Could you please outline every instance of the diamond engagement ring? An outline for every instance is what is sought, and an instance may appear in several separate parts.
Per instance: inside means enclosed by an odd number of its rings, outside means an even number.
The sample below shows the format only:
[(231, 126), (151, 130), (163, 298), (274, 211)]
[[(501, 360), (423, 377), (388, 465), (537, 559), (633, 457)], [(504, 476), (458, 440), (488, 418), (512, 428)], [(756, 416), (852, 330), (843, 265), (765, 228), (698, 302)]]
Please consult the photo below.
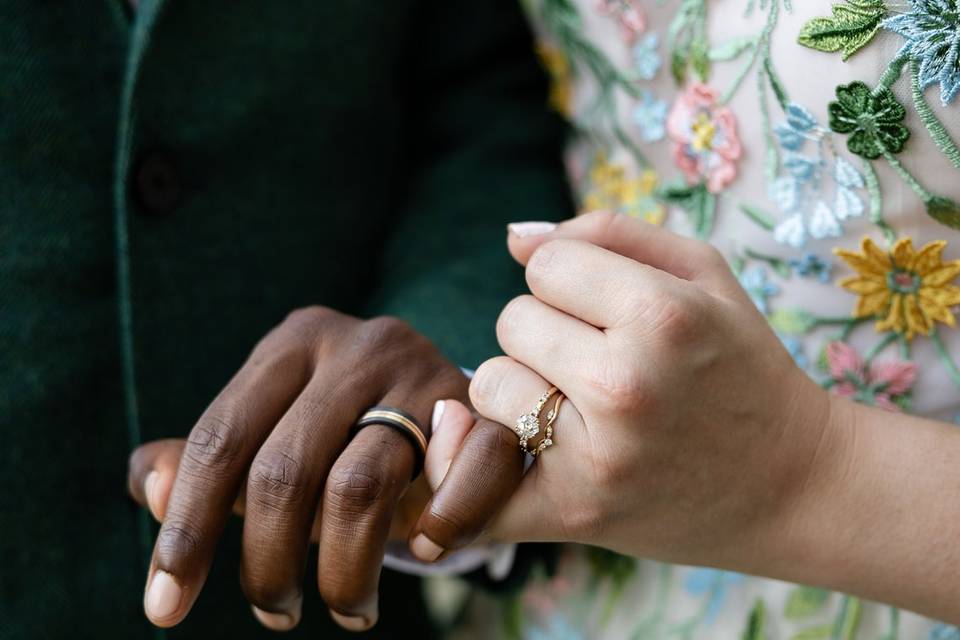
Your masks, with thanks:
[[(553, 444), (553, 426), (558, 414), (560, 406), (565, 396), (555, 387), (552, 387), (542, 394), (533, 410), (520, 416), (517, 420), (513, 429), (519, 439), (519, 445), (521, 449), (535, 457)], [(545, 414), (544, 436), (539, 443), (532, 448), (528, 445), (529, 441), (536, 437), (541, 432), (541, 414), (549, 401), (556, 395), (554, 406)]]

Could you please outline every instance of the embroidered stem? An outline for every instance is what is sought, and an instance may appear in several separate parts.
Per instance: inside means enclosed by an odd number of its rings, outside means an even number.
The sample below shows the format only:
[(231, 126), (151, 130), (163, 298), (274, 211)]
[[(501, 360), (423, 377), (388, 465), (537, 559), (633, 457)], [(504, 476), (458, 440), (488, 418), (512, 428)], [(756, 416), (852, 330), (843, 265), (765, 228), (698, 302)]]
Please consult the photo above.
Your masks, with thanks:
[(786, 279), (790, 277), (791, 273), (789, 265), (783, 260), (777, 257), (767, 255), (748, 248), (744, 252), (749, 258), (767, 263), (773, 269), (782, 277)]
[(860, 623), (862, 612), (862, 604), (859, 599), (849, 596), (844, 596), (841, 607), (836, 619), (832, 635), (832, 640), (853, 640)]
[(773, 131), (764, 78), (765, 73), (762, 68), (757, 75), (757, 87), (761, 117), (762, 132), (765, 150), (764, 167), (765, 177), (768, 183), (772, 183), (776, 178), (779, 167), (779, 154), (777, 146), (774, 141)]
[(869, 365), (880, 352), (899, 338), (900, 334), (893, 332), (889, 332), (885, 337), (871, 348), (864, 358), (866, 364)]
[(906, 360), (910, 360), (912, 357), (912, 347), (911, 342), (907, 340), (904, 334), (899, 334), (899, 350), (901, 359)]
[(890, 89), (893, 83), (897, 81), (902, 74), (903, 68), (909, 60), (909, 56), (902, 53), (889, 62), (887, 69), (881, 75), (876, 88), (872, 92), (875, 98), (885, 89)]
[(936, 327), (931, 334), (930, 337), (936, 351), (948, 373), (952, 381), (958, 386), (960, 386), (960, 369), (948, 351), (939, 334)]
[(779, 14), (779, 1), (773, 1), (770, 5), (770, 10), (768, 14), (767, 21), (750, 55), (736, 75), (732, 84), (719, 100), (720, 104), (726, 105), (737, 92), (747, 75), (758, 59), (761, 53), (766, 51), (769, 56), (769, 38), (777, 22)]
[(863, 158), (861, 164), (863, 170), (865, 182), (869, 198), (869, 220), (881, 229), (886, 241), (889, 245), (893, 245), (897, 238), (895, 230), (887, 224), (883, 218), (882, 213), (882, 194), (877, 176), (871, 161)]
[(761, 227), (768, 231), (772, 231), (775, 227), (775, 221), (771, 215), (761, 210), (746, 204), (741, 204), (738, 209)]
[(911, 70), (912, 95), (917, 113), (934, 141), (956, 168), (960, 169), (960, 149), (931, 108), (925, 98), (919, 79), (919, 64), (916, 60), (912, 62)]
[(921, 185), (903, 165), (896, 156), (884, 148), (883, 153), (885, 158), (891, 166), (911, 189), (919, 196), (924, 203), (928, 203), (934, 199), (934, 195)]
[(900, 612), (898, 608), (894, 607), (888, 607), (889, 619), (889, 624), (888, 633), (885, 635), (884, 640), (898, 640), (899, 634), (899, 624)]
[(790, 101), (787, 93), (773, 65), (769, 47), (769, 42), (767, 40), (764, 55), (764, 68), (770, 83), (770, 85), (782, 109), (786, 111)]

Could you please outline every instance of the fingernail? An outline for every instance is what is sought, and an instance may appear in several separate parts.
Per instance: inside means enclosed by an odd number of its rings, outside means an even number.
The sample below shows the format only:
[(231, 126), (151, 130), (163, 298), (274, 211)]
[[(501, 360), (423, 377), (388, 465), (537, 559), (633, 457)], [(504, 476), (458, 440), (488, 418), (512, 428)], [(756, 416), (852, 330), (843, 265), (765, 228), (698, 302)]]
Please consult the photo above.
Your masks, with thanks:
[(557, 225), (551, 222), (535, 221), (511, 223), (508, 226), (509, 232), (521, 238), (524, 238), (548, 233), (556, 229)]
[(441, 422), (445, 407), (445, 400), (437, 400), (435, 403), (432, 414), (431, 421), (432, 432), (435, 436), (441, 423)]
[(369, 629), (375, 625), (378, 619), (378, 612), (377, 597), (375, 596), (372, 604), (362, 615), (349, 616), (338, 613), (336, 611), (330, 610), (331, 617), (342, 627), (350, 631), (364, 631)]
[(161, 621), (168, 618), (178, 611), (182, 596), (182, 589), (171, 574), (163, 571), (157, 571), (152, 579), (144, 600), (145, 613), (152, 619)]
[(425, 534), (421, 533), (416, 536), (411, 544), (411, 551), (415, 557), (424, 562), (433, 562), (443, 553), (444, 549), (428, 538)]
[(144, 490), (148, 508), (153, 516), (157, 521), (161, 521), (158, 508), (155, 494), (157, 481), (159, 480), (159, 471), (150, 471), (147, 475), (144, 481)]
[(279, 631), (286, 631), (295, 627), (298, 621), (299, 615), (295, 615), (291, 613), (275, 613), (267, 612), (253, 605), (252, 610), (254, 615), (264, 626), (272, 630)]

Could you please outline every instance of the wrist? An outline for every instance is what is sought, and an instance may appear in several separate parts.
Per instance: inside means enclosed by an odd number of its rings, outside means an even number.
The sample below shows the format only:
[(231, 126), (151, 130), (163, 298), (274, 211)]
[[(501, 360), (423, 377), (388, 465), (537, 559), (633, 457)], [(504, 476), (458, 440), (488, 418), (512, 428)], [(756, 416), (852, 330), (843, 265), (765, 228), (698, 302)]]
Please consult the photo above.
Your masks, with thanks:
[(801, 408), (796, 411), (802, 418), (791, 422), (795, 437), (785, 439), (788, 462), (782, 466), (788, 477), (769, 532), (764, 536), (766, 553), (760, 555), (761, 566), (754, 572), (796, 582), (818, 583), (807, 576), (822, 576), (826, 570), (836, 568), (838, 559), (834, 557), (837, 531), (848, 520), (850, 507), (843, 488), (860, 466), (856, 459), (863, 454), (857, 445), (859, 405), (829, 393), (808, 379), (811, 388), (798, 403)]

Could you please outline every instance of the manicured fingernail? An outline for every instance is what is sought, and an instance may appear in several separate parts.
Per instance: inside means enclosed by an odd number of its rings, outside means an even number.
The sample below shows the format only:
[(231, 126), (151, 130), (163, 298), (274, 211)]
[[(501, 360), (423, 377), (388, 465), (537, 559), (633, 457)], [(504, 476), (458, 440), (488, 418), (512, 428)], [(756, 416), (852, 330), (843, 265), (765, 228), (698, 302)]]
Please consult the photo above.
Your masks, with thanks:
[(155, 494), (156, 490), (156, 486), (159, 479), (159, 471), (150, 471), (147, 475), (144, 481), (144, 491), (148, 508), (153, 516), (157, 521), (161, 521), (157, 501)]
[(350, 616), (337, 613), (331, 609), (330, 612), (332, 618), (342, 627), (350, 631), (364, 631), (369, 629), (375, 625), (378, 619), (378, 613), (377, 598), (374, 597), (372, 604), (362, 615)]
[(253, 605), (252, 610), (256, 618), (266, 627), (275, 631), (286, 631), (295, 627), (300, 616), (292, 613), (275, 613), (267, 612)]
[(182, 589), (171, 574), (163, 571), (157, 571), (153, 577), (144, 599), (145, 612), (151, 619), (159, 621), (165, 620), (178, 611), (182, 597)]
[(432, 434), (436, 434), (441, 423), (445, 407), (445, 400), (437, 400), (435, 403), (432, 414), (431, 420)]
[(551, 222), (535, 221), (511, 223), (508, 226), (509, 232), (521, 238), (524, 238), (548, 233), (556, 229), (557, 225)]
[(421, 533), (416, 536), (411, 544), (411, 551), (415, 557), (424, 562), (433, 562), (443, 553), (444, 549), (428, 538), (425, 534)]

